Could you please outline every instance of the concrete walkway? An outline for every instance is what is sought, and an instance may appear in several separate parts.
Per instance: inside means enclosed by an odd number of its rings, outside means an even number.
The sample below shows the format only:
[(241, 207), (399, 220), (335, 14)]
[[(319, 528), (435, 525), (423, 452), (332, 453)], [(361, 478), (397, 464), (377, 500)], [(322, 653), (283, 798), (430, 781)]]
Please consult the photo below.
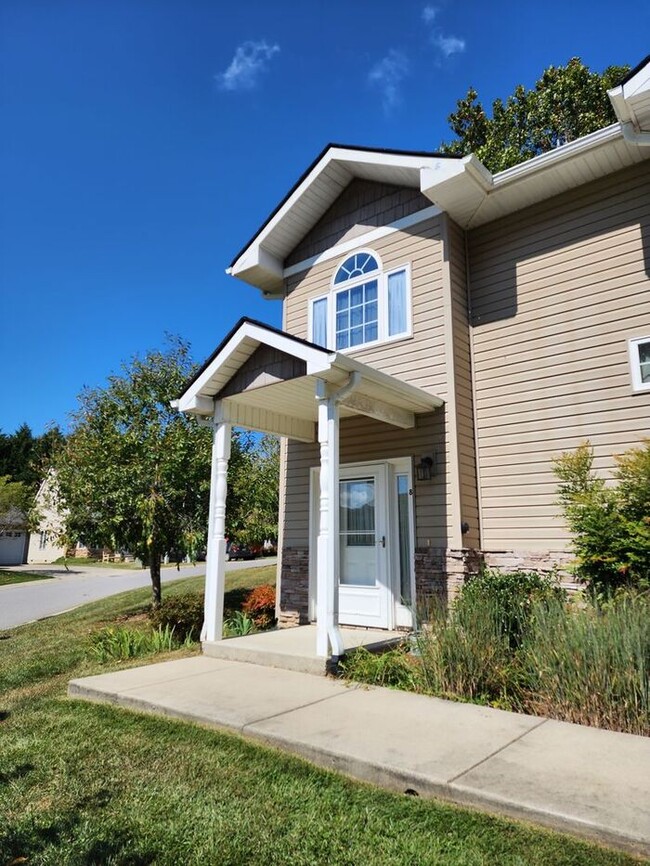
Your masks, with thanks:
[(114, 704), (236, 731), (305, 757), (318, 764), (400, 792), (439, 797), (539, 823), (650, 856), (650, 739), (379, 688), (368, 688), (318, 676), (247, 663), (200, 656), (76, 680), (69, 683), (69, 696)]

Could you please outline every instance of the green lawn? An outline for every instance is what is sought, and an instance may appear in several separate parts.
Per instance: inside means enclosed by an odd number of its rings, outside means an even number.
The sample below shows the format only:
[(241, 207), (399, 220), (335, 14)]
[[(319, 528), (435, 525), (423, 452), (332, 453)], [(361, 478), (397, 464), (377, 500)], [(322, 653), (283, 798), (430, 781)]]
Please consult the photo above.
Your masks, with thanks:
[(117, 568), (131, 570), (141, 570), (143, 567), (139, 561), (127, 562), (102, 562), (104, 561), (85, 557), (66, 557), (60, 556), (53, 564), (66, 566), (72, 570), (77, 566), (87, 566), (103, 568)]
[(20, 572), (0, 569), (0, 586), (46, 579), (52, 579), (52, 575), (41, 573), (43, 572)]
[[(0, 866), (15, 863), (65, 866), (165, 864), (233, 864), (329, 864), (333, 866), (389, 864), (464, 866), (612, 866), (639, 862), (629, 857), (531, 827), (433, 801), (396, 795), (326, 772), (300, 760), (232, 735), (169, 719), (149, 717), (106, 706), (73, 701), (65, 696), (69, 678), (108, 670), (87, 657), (89, 634), (105, 625), (143, 612), (150, 592), (145, 588), (88, 605), (67, 614), (0, 634)], [(271, 567), (228, 574), (228, 588), (234, 598), (242, 589), (267, 581), (276, 569)], [(183, 592), (203, 582), (200, 577), (164, 586), (164, 594)]]

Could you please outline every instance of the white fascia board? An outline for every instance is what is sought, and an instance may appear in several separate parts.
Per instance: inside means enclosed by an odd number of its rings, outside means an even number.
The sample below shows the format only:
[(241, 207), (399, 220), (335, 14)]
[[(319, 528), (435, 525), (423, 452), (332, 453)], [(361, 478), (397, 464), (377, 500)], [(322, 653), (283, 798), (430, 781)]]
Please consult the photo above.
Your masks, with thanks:
[(634, 76), (624, 83), (621, 87), (626, 97), (629, 98), (650, 90), (650, 62), (644, 65)]
[(571, 158), (585, 153), (608, 143), (622, 136), (621, 128), (619, 122), (610, 125), (527, 161), (505, 170), (494, 175), (494, 190), (501, 188), (528, 176), (547, 169)]
[(635, 122), (634, 114), (626, 100), (623, 86), (622, 85), (607, 91), (607, 92), (617, 117), (621, 123)]
[(465, 173), (466, 168), (465, 164), (465, 160), (449, 160), (440, 158), (432, 160), (430, 164), (421, 168), (420, 175), (420, 189), (423, 194), (432, 200), (434, 199), (433, 190), (440, 185)]
[(176, 408), (183, 413), (201, 416), (212, 416), (214, 412), (214, 399), (206, 396), (195, 395), (190, 397), (183, 395), (183, 397), (176, 401)]
[[(247, 248), (243, 254), (234, 264), (230, 270), (233, 275), (237, 275), (241, 271), (253, 266), (256, 262), (257, 250), (261, 248), (264, 240), (285, 217), (319, 176), (327, 167), (333, 159), (332, 153), (337, 149), (331, 149), (312, 170), (258, 235), (253, 243)], [(283, 264), (279, 263), (279, 274), (281, 277)]]
[[(366, 165), (374, 165), (419, 170), (433, 162), (441, 160), (437, 158), (418, 155), (394, 154), (382, 152), (364, 151), (342, 148), (332, 148), (328, 153), (329, 161), (335, 160), (339, 162)], [(456, 161), (451, 158), (443, 161), (450, 162)]]
[[(214, 407), (214, 397), (202, 393), (218, 372), (245, 340), (251, 340), (257, 346), (264, 344), (305, 361), (309, 372), (310, 368), (320, 371), (329, 368), (330, 352), (297, 341), (249, 322), (245, 322), (231, 338), (221, 351), (184, 394), (178, 399), (178, 409), (184, 412), (211, 415)], [(212, 408), (208, 411), (210, 403)]]
[(248, 272), (254, 271), (257, 273), (262, 272), (271, 279), (279, 279), (281, 282), (283, 275), (283, 263), (259, 244), (256, 243), (247, 249), (243, 256), (230, 268), (226, 271), (231, 275), (245, 279), (244, 275)]
[[(252, 267), (259, 266), (281, 278), (283, 264), (275, 257), (264, 251), (268, 257), (269, 266), (265, 263), (264, 254), (257, 251), (263, 249), (264, 240), (287, 215), (306, 192), (333, 161), (351, 169), (356, 165), (372, 165), (405, 168), (419, 171), (424, 167), (431, 166), (435, 163), (454, 163), (458, 160), (450, 159), (446, 160), (422, 156), (393, 154), (332, 147), (296, 189), (280, 209), (259, 234), (251, 245), (228, 271), (233, 275), (240, 276), (242, 272)], [(354, 176), (353, 169), (349, 175)]]

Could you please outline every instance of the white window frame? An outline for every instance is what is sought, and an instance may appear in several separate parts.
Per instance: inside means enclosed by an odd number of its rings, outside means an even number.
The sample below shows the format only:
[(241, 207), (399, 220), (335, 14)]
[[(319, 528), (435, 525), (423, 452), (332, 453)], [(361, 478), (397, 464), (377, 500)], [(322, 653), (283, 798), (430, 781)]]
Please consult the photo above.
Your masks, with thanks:
[(642, 382), (641, 377), (641, 365), (639, 349), (642, 344), (650, 343), (650, 333), (649, 335), (630, 339), (628, 343), (632, 382), (634, 392), (645, 392), (650, 391), (650, 382)]
[[(337, 265), (332, 275), (329, 292), (309, 299), (308, 316), (308, 328), (309, 340), (313, 342), (313, 308), (318, 301), (327, 300), (327, 327), (328, 349), (345, 354), (405, 339), (412, 337), (412, 287), (410, 262), (385, 270), (377, 253), (369, 249), (360, 249), (345, 256)], [(378, 336), (376, 340), (362, 343), (342, 349), (336, 349), (336, 297), (340, 292), (347, 291), (359, 285), (363, 285), (373, 280), (377, 280), (378, 296)], [(404, 271), (406, 278), (406, 330), (395, 335), (388, 336), (388, 276)], [(350, 255), (369, 254), (379, 263), (379, 269), (335, 285), (334, 280), (341, 266), (350, 257)]]

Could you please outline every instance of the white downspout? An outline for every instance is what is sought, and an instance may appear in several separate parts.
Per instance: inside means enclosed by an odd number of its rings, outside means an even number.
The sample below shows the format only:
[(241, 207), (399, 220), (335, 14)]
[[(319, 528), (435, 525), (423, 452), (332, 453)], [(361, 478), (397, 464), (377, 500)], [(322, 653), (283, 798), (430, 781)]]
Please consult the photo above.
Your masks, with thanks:
[(629, 122), (621, 122), (621, 128), (624, 138), (627, 142), (641, 146), (650, 146), (650, 131), (637, 130), (632, 122), (628, 121)]

